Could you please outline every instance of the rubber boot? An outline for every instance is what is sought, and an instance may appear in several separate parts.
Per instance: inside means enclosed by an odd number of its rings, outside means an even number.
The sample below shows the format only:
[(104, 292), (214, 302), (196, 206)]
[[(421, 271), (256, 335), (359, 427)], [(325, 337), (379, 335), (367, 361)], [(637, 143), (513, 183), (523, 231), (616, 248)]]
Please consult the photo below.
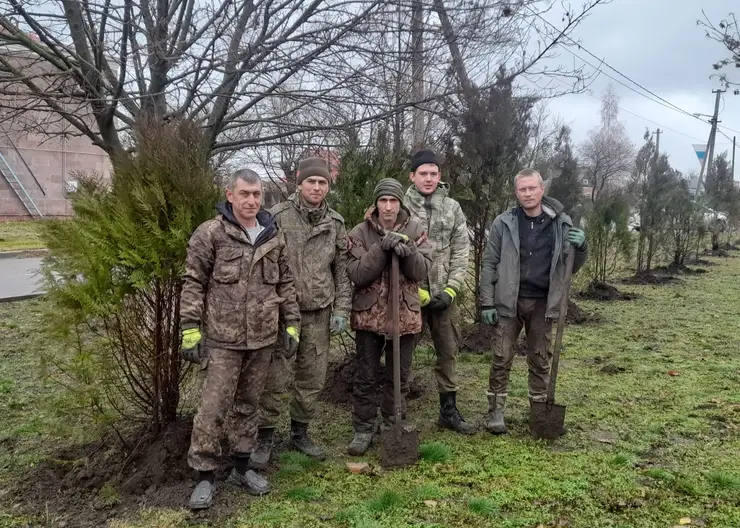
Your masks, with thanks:
[(361, 456), (367, 452), (372, 443), (373, 437), (373, 433), (367, 432), (355, 432), (354, 437), (350, 444), (348, 446), (347, 451), (350, 456)]
[(271, 457), (271, 453), (275, 428), (261, 428), (258, 432), (258, 436), (256, 446), (249, 459), (249, 466), (254, 469), (267, 469)]
[(504, 419), (504, 414), (506, 402), (506, 396), (502, 395), (488, 394), (489, 409), (488, 412), (485, 427), (490, 433), (498, 435), (507, 433), (507, 428)]
[(299, 451), (316, 460), (324, 460), (326, 457), (325, 451), (319, 446), (312, 441), (308, 434), (308, 424), (291, 420), (291, 438), (293, 446)]
[(477, 432), (476, 427), (471, 424), (467, 423), (459, 411), (456, 406), (456, 392), (448, 392), (446, 393), (440, 393), (440, 413), (438, 423), (440, 427), (452, 430), (464, 434), (474, 434)]

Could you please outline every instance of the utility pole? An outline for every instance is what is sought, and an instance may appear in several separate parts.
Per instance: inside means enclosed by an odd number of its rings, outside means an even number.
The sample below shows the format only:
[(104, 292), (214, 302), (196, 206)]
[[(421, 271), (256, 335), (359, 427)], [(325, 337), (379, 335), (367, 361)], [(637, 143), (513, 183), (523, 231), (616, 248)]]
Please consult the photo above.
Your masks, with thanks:
[(411, 38), (412, 48), (411, 66), (412, 72), (412, 97), (414, 105), (412, 109), (412, 120), (413, 150), (417, 150), (423, 148), (424, 136), (424, 115), (423, 110), (419, 106), (424, 96), (423, 53), (423, 8), (421, 0), (412, 0), (412, 17), (411, 24), (412, 40)]
[(725, 90), (714, 90), (711, 92), (716, 94), (715, 107), (713, 117), (710, 121), (712, 125), (707, 145), (708, 150), (701, 168), (695, 196), (697, 199), (701, 191), (702, 181), (704, 176), (711, 168), (712, 161), (718, 121), (718, 117), (721, 94), (725, 92)]
[(735, 167), (735, 156), (736, 140), (736, 136), (733, 136), (733, 140), (732, 161), (732, 165), (731, 165), (733, 185), (734, 185)]
[(656, 165), (660, 155), (660, 134), (663, 132), (658, 128), (655, 133), (656, 133), (656, 152), (655, 159)]

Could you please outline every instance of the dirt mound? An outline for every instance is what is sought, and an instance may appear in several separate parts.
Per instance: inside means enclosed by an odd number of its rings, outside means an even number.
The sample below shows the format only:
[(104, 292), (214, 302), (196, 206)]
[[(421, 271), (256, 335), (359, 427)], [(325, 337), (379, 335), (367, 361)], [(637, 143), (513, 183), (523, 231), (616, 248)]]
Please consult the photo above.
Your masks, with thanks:
[[(327, 372), (326, 382), (320, 396), (323, 401), (337, 405), (350, 406), (355, 372), (355, 359), (350, 356), (338, 362), (330, 363)], [(417, 399), (427, 393), (429, 389), (420, 375), (414, 372), (407, 399), (412, 400)], [(379, 378), (375, 390), (376, 402), (381, 403), (385, 381), (385, 367), (381, 367)]]
[(739, 251), (740, 247), (737, 245), (732, 244), (728, 243), (724, 243), (719, 245), (719, 248), (726, 251)]
[(600, 322), (600, 317), (595, 314), (586, 312), (573, 301), (569, 300), (566, 318), (566, 323), (575, 325), (594, 324)]
[(718, 264), (716, 263), (705, 259), (697, 258), (699, 259), (693, 258), (686, 261), (686, 264), (695, 265), (693, 266), (710, 267), (715, 266)]
[[(483, 354), (492, 350), (494, 335), (494, 326), (480, 323), (476, 323), (465, 328), (462, 333), (462, 341), (460, 347), (462, 352), (478, 354)], [(526, 344), (523, 331), (515, 346), (515, 354), (522, 356), (526, 356)]]
[[(173, 424), (155, 440), (144, 431), (139, 431), (126, 438), (128, 449), (123, 449), (120, 441), (111, 447), (101, 442), (68, 448), (52, 454), (30, 471), (19, 485), (9, 493), (14, 504), (20, 504), (20, 509), (27, 513), (51, 515), (56, 521), (76, 526), (104, 526), (111, 517), (124, 518), (136, 516), (142, 507), (157, 507), (178, 508), (185, 507), (194, 483), (194, 474), (187, 464), (187, 456), (192, 428), (192, 419), (184, 419)], [(232, 510), (228, 500), (218, 500), (206, 514), (209, 518), (223, 516)], [(225, 480), (230, 467), (225, 456), (223, 465), (217, 472), (217, 480)]]
[(591, 281), (586, 289), (578, 294), (579, 298), (590, 300), (605, 301), (630, 300), (636, 299), (638, 296), (634, 294), (620, 292), (615, 286), (605, 283)]
[(733, 256), (726, 250), (721, 248), (716, 250), (705, 250), (699, 255), (706, 256), (724, 258), (729, 258)]
[(638, 285), (650, 285), (657, 286), (655, 285), (674, 284), (682, 281), (677, 278), (668, 274), (658, 274), (650, 272), (641, 272), (631, 277), (626, 278), (621, 281), (623, 284)]

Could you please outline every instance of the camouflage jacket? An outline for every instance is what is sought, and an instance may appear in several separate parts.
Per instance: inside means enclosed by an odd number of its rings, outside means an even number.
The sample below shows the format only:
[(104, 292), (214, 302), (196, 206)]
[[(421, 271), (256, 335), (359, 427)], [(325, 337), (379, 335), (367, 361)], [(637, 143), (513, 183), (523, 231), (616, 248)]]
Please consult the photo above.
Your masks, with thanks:
[(449, 185), (441, 181), (436, 191), (428, 196), (422, 195), (413, 184), (405, 193), (404, 204), (410, 211), (413, 219), (420, 223), (426, 231), (433, 249), (432, 262), (428, 275), (422, 283), (422, 287), (428, 290), (433, 297), (448, 286), (460, 293), (468, 271), (469, 247), (469, 237), (465, 216), (459, 203), (448, 196)]
[(191, 237), (187, 253), (180, 313), (182, 328), (202, 327), (206, 346), (238, 350), (253, 350), (273, 345), (277, 340), (279, 319), (287, 326), (300, 327), (300, 313), (296, 298), (293, 276), (289, 266), (284, 235), (277, 227), (272, 215), (265, 211), (258, 212), (257, 221), (264, 228), (253, 245), (233, 215), (230, 204), (218, 204), (219, 216), (200, 225)]
[[(366, 214), (365, 221), (352, 229), (348, 236), (348, 247), (349, 253), (348, 274), (355, 286), (352, 302), (351, 326), (353, 330), (362, 330), (390, 336), (388, 315), (391, 259), (391, 252), (382, 250), (379, 243), (386, 232), (379, 225), (375, 207), (371, 207)], [(418, 293), (419, 282), (425, 278), (431, 265), (431, 247), (421, 225), (410, 219), (408, 211), (403, 208), (399, 213), (398, 224), (394, 230), (403, 233), (416, 243), (418, 250), (409, 257), (401, 259), (399, 263), (400, 276), (399, 283), (401, 292), (400, 309), (400, 335), (421, 333), (422, 323), (420, 303)]]
[(324, 203), (320, 209), (312, 211), (302, 205), (298, 195), (294, 194), (286, 201), (275, 205), (271, 210), (280, 229), (284, 233), (287, 243), (287, 253), (295, 281), (298, 301), (301, 310), (306, 311), (318, 310), (333, 305), (333, 314), (348, 317), (350, 309), (351, 287), (346, 268), (347, 262), (346, 230), (342, 216)]

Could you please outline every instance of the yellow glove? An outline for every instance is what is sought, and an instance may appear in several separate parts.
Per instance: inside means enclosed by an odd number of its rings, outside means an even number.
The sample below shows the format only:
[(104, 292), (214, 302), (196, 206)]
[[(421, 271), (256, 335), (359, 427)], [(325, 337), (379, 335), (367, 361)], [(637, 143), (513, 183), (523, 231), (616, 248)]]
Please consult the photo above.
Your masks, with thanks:
[(182, 331), (182, 349), (189, 349), (193, 348), (198, 345), (202, 338), (201, 331), (197, 328), (191, 328)]
[(429, 291), (424, 289), (419, 288), (418, 292), (420, 301), (421, 308), (426, 306), (430, 303), (431, 299), (431, 297)]
[(288, 326), (285, 330), (284, 337), (284, 354), (286, 358), (292, 358), (296, 353), (299, 347), (299, 333), (297, 328), (292, 326)]

